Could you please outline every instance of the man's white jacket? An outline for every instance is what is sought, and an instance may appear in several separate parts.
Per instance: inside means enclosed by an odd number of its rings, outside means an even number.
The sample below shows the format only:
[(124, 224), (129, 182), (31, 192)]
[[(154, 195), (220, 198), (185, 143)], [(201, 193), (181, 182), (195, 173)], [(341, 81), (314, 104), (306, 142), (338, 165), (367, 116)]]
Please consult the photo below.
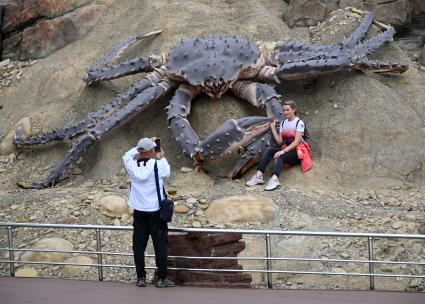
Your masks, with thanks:
[(157, 162), (161, 199), (164, 199), (163, 190), (163, 178), (170, 176), (170, 166), (166, 158), (162, 158), (159, 160), (151, 159), (146, 162), (140, 162), (139, 167), (135, 157), (138, 153), (137, 148), (135, 147), (126, 152), (123, 156), (124, 165), (131, 180), (131, 188), (128, 203), (130, 206), (136, 210), (141, 211), (151, 212), (159, 210), (159, 206), (154, 171), (155, 160)]

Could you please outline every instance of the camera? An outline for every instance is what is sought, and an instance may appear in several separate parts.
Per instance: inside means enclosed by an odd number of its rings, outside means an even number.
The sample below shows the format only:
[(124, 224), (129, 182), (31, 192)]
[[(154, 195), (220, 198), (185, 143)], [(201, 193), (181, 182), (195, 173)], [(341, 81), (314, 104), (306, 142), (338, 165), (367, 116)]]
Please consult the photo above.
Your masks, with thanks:
[(156, 138), (155, 141), (156, 146), (155, 148), (155, 152), (161, 152), (161, 140), (160, 138)]

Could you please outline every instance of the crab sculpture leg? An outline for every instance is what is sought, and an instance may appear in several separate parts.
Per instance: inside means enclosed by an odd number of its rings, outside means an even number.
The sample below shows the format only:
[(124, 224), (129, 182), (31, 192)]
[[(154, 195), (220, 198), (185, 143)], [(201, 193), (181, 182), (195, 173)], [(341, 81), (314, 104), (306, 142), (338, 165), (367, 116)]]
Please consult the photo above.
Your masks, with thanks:
[[(21, 130), (17, 130), (14, 140), (14, 144), (19, 147), (29, 146), (43, 144), (53, 141), (60, 141), (66, 139), (71, 139), (76, 137), (87, 131), (87, 129), (94, 126), (98, 122), (105, 119), (117, 111), (131, 100), (137, 95), (153, 85), (157, 84), (164, 77), (164, 70), (158, 69), (146, 75), (144, 79), (131, 86), (131, 88), (119, 95), (96, 111), (88, 114), (87, 118), (70, 126), (64, 128), (56, 129), (38, 136), (31, 136), (24, 139), (21, 136)], [(117, 57), (127, 48), (136, 42), (148, 37), (159, 35), (163, 31), (156, 31), (145, 34), (141, 34), (125, 39), (114, 46), (103, 56), (94, 63), (86, 72), (82, 79), (88, 84), (92, 84), (102, 80), (113, 79), (141, 72), (153, 71), (154, 66), (150, 64), (148, 60), (143, 58), (136, 58), (110, 67), (106, 65)], [(140, 64), (136, 64), (136, 62), (144, 62), (143, 69)], [(101, 67), (107, 67), (102, 70)]]
[(153, 71), (154, 68), (160, 66), (161, 62), (152, 58), (145, 58), (141, 57), (128, 60), (113, 66), (107, 66), (108, 63), (119, 56), (126, 49), (135, 43), (149, 37), (155, 37), (163, 32), (160, 30), (145, 34), (141, 33), (121, 41), (110, 49), (105, 55), (100, 58), (92, 65), (88, 69), (82, 79), (88, 84), (96, 83), (101, 80), (111, 80), (117, 78), (142, 72), (148, 72)]
[(177, 142), (183, 150), (183, 153), (195, 160), (197, 166), (201, 166), (204, 160), (218, 158), (232, 153), (250, 144), (253, 139), (267, 131), (269, 128), (270, 117), (262, 117), (255, 116), (229, 120), (225, 122), (205, 139), (201, 141), (196, 133), (191, 126), (187, 118), (190, 113), (191, 102), (200, 92), (197, 88), (183, 83), (176, 91), (168, 108), (168, 119), (171, 131)]
[[(18, 185), (23, 188), (35, 188), (39, 189), (53, 186), (70, 168), (73, 162), (77, 161), (87, 148), (110, 130), (125, 122), (148, 107), (170, 89), (174, 84), (167, 80), (163, 80), (164, 70), (158, 69), (148, 74), (141, 80), (125, 92), (119, 95), (110, 102), (94, 112), (89, 114), (87, 118), (68, 127), (55, 130), (36, 136), (31, 136), (25, 139), (21, 138), (20, 130), (18, 129), (14, 139), (14, 144), (19, 147), (43, 144), (52, 141), (57, 141), (79, 137), (71, 146), (64, 159), (60, 161), (44, 180), (40, 182), (18, 182)], [(93, 65), (89, 70), (91, 70), (90, 78), (86, 78), (89, 73), (88, 71), (83, 79), (90, 84), (99, 80), (117, 78), (134, 73), (134, 67), (125, 63), (101, 71), (97, 68), (105, 65), (126, 48), (138, 40), (154, 34), (150, 33), (146, 35), (140, 35), (135, 38), (127, 39), (113, 47), (110, 51)], [(153, 69), (150, 65), (141, 71), (148, 71)], [(156, 35), (160, 32), (152, 32)]]
[(362, 43), (360, 41), (364, 36), (368, 30), (373, 20), (373, 13), (368, 12), (360, 24), (350, 36), (339, 43), (328, 45), (309, 45), (297, 43), (283, 43), (277, 45), (277, 50), (268, 55), (267, 64), (260, 73), (260, 78), (273, 80), (277, 81), (282, 80), (295, 80), (337, 71), (354, 69), (361, 70), (367, 69), (379, 73), (403, 73), (408, 69), (408, 65), (397, 63), (392, 63), (375, 60), (370, 60), (366, 57), (373, 52), (393, 37), (395, 31), (393, 27), (388, 26), (386, 30), (380, 34)]
[(39, 189), (53, 186), (63, 175), (70, 168), (72, 163), (77, 161), (86, 149), (108, 132), (123, 123), (131, 119), (136, 115), (143, 111), (171, 89), (173, 85), (170, 81), (164, 80), (157, 84), (148, 88), (139, 94), (127, 104), (117, 111), (108, 116), (106, 119), (99, 121), (87, 128), (79, 138), (71, 144), (71, 146), (63, 160), (59, 162), (43, 181), (39, 182), (19, 182), (18, 185), (23, 188), (32, 188)]

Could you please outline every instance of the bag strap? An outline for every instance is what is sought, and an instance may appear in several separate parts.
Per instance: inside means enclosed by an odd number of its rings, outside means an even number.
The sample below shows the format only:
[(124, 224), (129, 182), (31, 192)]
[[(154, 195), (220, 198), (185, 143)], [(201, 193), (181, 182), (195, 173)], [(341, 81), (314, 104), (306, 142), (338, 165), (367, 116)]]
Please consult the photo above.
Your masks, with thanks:
[[(159, 205), (160, 207), (161, 205), (161, 198), (160, 191), (159, 180), (158, 171), (157, 162), (155, 159), (154, 170), (155, 178), (157, 194)], [(163, 192), (165, 199), (167, 198), (166, 191), (165, 193), (165, 188), (163, 185)]]
[[(304, 132), (302, 133), (304, 133), (302, 137), (305, 142), (307, 141), (306, 138), (306, 134), (307, 130), (306, 132), (306, 126), (304, 126)], [(296, 130), (298, 125), (298, 124), (301, 120), (299, 117), (298, 120), (296, 123)]]

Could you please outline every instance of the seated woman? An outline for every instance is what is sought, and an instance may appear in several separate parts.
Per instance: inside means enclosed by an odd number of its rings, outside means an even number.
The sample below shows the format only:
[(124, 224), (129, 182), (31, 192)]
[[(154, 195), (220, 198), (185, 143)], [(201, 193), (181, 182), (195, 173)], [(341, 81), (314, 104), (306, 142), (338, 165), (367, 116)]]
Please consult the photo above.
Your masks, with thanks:
[[(309, 148), (303, 137), (305, 130), (305, 123), (297, 116), (295, 103), (291, 100), (285, 100), (283, 103), (283, 111), (286, 118), (280, 125), (280, 135), (276, 129), (276, 120), (270, 123), (270, 126), (277, 145), (272, 147), (268, 147), (262, 154), (260, 162), (257, 168), (257, 173), (245, 184), (248, 186), (252, 186), (264, 183), (263, 175), (267, 166), (273, 157), (275, 160), (272, 176), (265, 187), (266, 192), (280, 187), (279, 176), (284, 164), (291, 166), (301, 164), (301, 154), (306, 151), (309, 154)], [(303, 168), (303, 172), (308, 170), (311, 166), (311, 161), (307, 169)], [(298, 149), (303, 146), (302, 150)], [(308, 154), (308, 160), (310, 157)]]

